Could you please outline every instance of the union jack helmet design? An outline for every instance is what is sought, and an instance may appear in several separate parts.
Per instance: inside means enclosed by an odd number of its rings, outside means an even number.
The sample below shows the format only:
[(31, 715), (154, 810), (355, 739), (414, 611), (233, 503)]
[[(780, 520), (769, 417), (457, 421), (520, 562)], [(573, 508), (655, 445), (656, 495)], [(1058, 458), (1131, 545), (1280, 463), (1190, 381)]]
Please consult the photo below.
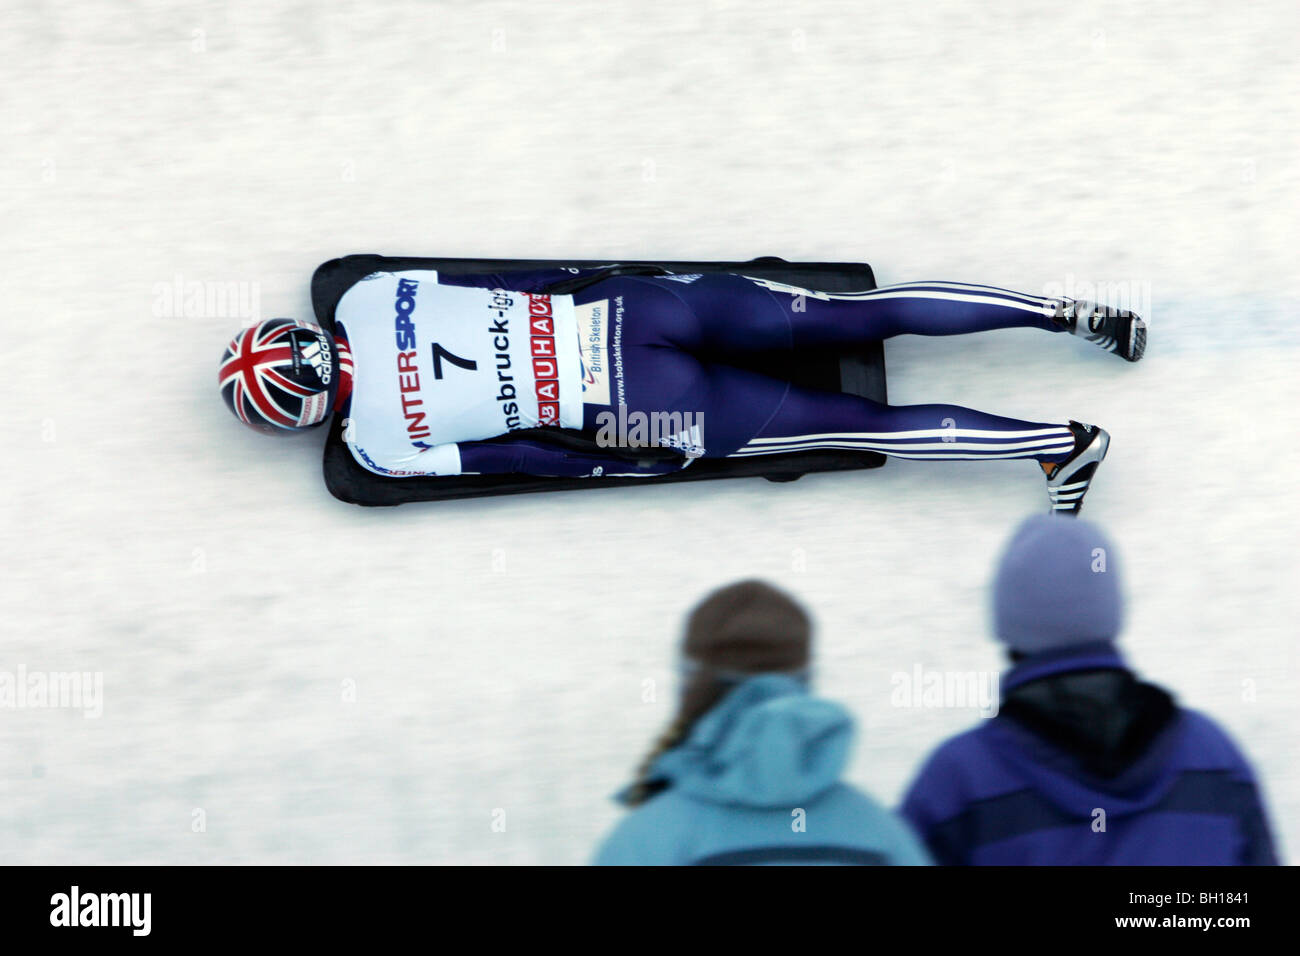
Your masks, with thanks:
[(272, 318), (240, 331), (226, 348), (219, 368), (219, 382), (223, 400), (239, 420), (262, 432), (281, 434), (314, 426), (328, 419), (342, 379), (351, 375), (351, 356), (338, 348), (332, 335), (316, 324), (285, 318)]

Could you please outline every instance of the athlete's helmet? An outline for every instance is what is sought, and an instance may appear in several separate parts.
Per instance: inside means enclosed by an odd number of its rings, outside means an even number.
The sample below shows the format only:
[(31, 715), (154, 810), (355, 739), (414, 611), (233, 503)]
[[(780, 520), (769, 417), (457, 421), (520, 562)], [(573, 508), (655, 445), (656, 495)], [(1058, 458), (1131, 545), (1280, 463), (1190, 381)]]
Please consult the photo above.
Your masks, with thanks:
[(329, 417), (345, 371), (335, 340), (327, 331), (315, 324), (287, 318), (271, 318), (239, 332), (225, 349), (219, 370), (219, 381), (223, 399), (236, 417), (257, 430), (273, 434), (287, 434), (319, 424)]

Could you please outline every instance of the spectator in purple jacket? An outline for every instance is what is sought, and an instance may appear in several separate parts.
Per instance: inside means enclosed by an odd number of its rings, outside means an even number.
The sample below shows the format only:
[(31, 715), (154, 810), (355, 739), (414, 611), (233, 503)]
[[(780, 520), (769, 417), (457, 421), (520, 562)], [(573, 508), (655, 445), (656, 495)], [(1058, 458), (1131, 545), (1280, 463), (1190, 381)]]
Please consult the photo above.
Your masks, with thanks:
[(1122, 608), (1116, 552), (1097, 526), (1071, 517), (1037, 516), (1022, 524), (1006, 547), (994, 583), (993, 605), (996, 634), (1009, 652), (1012, 666), (1002, 679), (1002, 703), (997, 716), (941, 745), (929, 758), (905, 798), (902, 813), (921, 835), (938, 863), (953, 865), (1236, 865), (1277, 863), (1268, 824), (1251, 767), (1223, 730), (1206, 715), (1179, 707), (1165, 690), (1140, 680), (1127, 666), (1113, 643), (1121, 628)]

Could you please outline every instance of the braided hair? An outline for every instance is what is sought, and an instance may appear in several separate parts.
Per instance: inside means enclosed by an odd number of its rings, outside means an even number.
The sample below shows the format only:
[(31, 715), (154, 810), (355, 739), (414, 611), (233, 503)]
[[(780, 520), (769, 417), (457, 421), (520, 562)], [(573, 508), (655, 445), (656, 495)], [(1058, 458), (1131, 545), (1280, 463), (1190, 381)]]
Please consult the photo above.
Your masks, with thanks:
[(685, 679), (676, 715), (637, 767), (633, 783), (624, 798), (627, 805), (636, 807), (665, 788), (666, 783), (651, 776), (656, 763), (666, 753), (681, 745), (689, 736), (696, 723), (725, 697), (735, 685), (756, 674), (781, 672), (806, 677), (811, 646), (811, 622), (805, 611), (788, 595), (761, 581), (747, 580), (714, 591), (695, 607), (688, 619), (682, 650)]

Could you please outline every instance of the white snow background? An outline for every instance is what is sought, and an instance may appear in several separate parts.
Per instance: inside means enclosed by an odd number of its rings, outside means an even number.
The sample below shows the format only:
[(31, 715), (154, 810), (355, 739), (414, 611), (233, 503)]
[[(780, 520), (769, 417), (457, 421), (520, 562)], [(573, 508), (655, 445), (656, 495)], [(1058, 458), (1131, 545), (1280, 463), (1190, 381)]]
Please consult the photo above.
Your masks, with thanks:
[(818, 685), (856, 713), (861, 731), (848, 779), (893, 804), (930, 748), (980, 719), (973, 710), (891, 707), (896, 672), (996, 670), (1002, 658), (988, 635), (987, 586), (1000, 545), (1019, 519), (1046, 506), (1042, 477), (1030, 462), (889, 463), (884, 469), (771, 484), (757, 479), (366, 510), (333, 501), (319, 477), (320, 434), (278, 442), (243, 429), (219, 401), (214, 374), (222, 347), (248, 316), (168, 309), (161, 290), (175, 282), (248, 283), (261, 315), (310, 316), (309, 277), (319, 261), (350, 252), (439, 255), (869, 260), (882, 283), (939, 277), (1042, 292), (1050, 283), (1131, 283), (1150, 292), (1150, 357), (1134, 367), (1076, 340), (1029, 330), (888, 343), (893, 402), (949, 401), (1023, 418), (1100, 422), (1115, 439), (1084, 510), (1116, 539), (1132, 605), (1123, 645), (1141, 671), (1223, 722), (1257, 764), (1285, 853), (1300, 845), (1297, 664), (1297, 185), (1300, 9), (1293, 2), (1005, 3), (416, 3), (8, 3), (0, 45), (0, 298), (3, 320), (1, 669), (102, 672), (103, 710), (0, 708), (0, 856), (20, 863), (583, 862), (621, 812), (608, 800), (672, 712), (675, 644), (684, 612), (708, 589), (741, 576), (763, 576), (805, 599), (819, 622)]

